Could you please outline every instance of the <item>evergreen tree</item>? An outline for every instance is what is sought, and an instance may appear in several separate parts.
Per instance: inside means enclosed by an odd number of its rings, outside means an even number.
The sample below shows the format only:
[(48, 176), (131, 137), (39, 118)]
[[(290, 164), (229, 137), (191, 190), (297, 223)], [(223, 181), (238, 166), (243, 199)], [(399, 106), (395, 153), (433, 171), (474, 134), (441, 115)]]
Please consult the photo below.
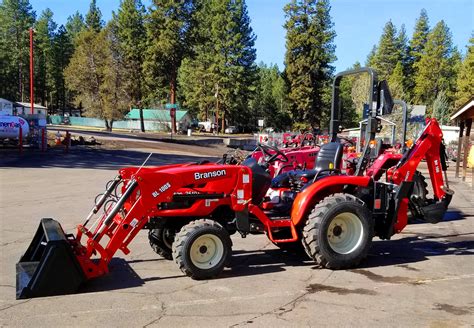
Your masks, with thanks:
[[(415, 79), (415, 101), (418, 103), (427, 104), (431, 110), (433, 102), (441, 91), (449, 92), (453, 83), (456, 79), (456, 68), (453, 64), (453, 50), (450, 30), (444, 22), (440, 20), (429, 34), (423, 53), (419, 61), (414, 64), (414, 67), (417, 72)], [(450, 94), (446, 94), (450, 103), (453, 100)]]
[(85, 23), (87, 28), (94, 30), (96, 32), (100, 32), (104, 24), (102, 20), (102, 15), (100, 10), (97, 6), (96, 4), (96, 0), (91, 0), (90, 7), (88, 12), (86, 15)]
[(0, 4), (0, 97), (17, 101), (26, 101), (29, 97), (29, 35), (29, 28), (33, 27), (35, 19), (35, 14), (28, 0), (3, 0)]
[(285, 87), (285, 83), (276, 65), (268, 66), (262, 63), (258, 67), (258, 79), (256, 82), (256, 89), (255, 96), (250, 102), (249, 106), (252, 110), (255, 123), (259, 119), (264, 119), (265, 126), (269, 127), (273, 127), (279, 130), (283, 130), (291, 127), (289, 114), (286, 109), (287, 103), (284, 87)]
[(368, 55), (366, 59), (366, 66), (369, 67), (373, 67), (374, 65), (374, 59), (376, 55), (377, 51), (377, 47), (378, 46), (374, 45)]
[(35, 95), (43, 106), (49, 107), (52, 97), (51, 93), (54, 93), (53, 89), (55, 88), (54, 73), (55, 69), (54, 60), (53, 44), (57, 25), (54, 21), (52, 11), (48, 8), (42, 12), (35, 26), (35, 85)]
[(397, 32), (396, 28), (390, 20), (385, 25), (375, 54), (371, 61), (372, 67), (377, 71), (379, 79), (388, 79), (393, 72), (397, 63), (400, 59), (400, 49), (397, 47), (400, 45), (400, 41), (397, 37)]
[(320, 126), (329, 107), (329, 91), (334, 68), (331, 64), (336, 59), (333, 41), (336, 34), (333, 28), (330, 15), (330, 5), (328, 0), (292, 0), (284, 9), (287, 20), (284, 26), (287, 31), (286, 40), (286, 52), (285, 56), (286, 74), (289, 87), (289, 97), (292, 107), (293, 121), (308, 124), (314, 126)]
[(457, 80), (457, 89), (455, 106), (458, 108), (463, 105), (474, 96), (474, 32), (469, 40), (469, 44), (467, 47), (467, 52), (459, 72)]
[(52, 110), (61, 109), (63, 116), (66, 108), (72, 109), (71, 108), (70, 104), (72, 100), (70, 92), (66, 87), (64, 77), (64, 71), (68, 64), (73, 53), (73, 47), (72, 40), (65, 27), (61, 24), (53, 40), (53, 73), (54, 85), (52, 101)]
[(207, 118), (213, 117), (217, 118), (224, 129), (226, 122), (239, 123), (243, 125), (250, 125), (252, 116), (248, 109), (248, 103), (254, 91), (253, 87), (256, 75), (255, 59), (256, 55), (254, 45), (255, 37), (251, 28), (245, 2), (240, 0), (214, 0), (203, 2), (202, 6), (196, 13), (196, 19), (199, 23), (194, 37), (201, 42), (196, 43), (193, 50), (194, 56), (184, 61), (181, 69), (179, 78), (183, 93), (185, 104), (194, 106), (195, 110), (200, 112), (200, 117)]
[(404, 100), (405, 98), (404, 83), (405, 85), (405, 76), (403, 68), (403, 65), (401, 61), (398, 61), (391, 75), (389, 76), (388, 81), (391, 94), (394, 99), (399, 99)]
[(77, 35), (85, 28), (85, 24), (83, 16), (77, 11), (72, 16), (67, 17), (67, 22), (65, 27), (68, 34), (71, 39), (71, 40), (75, 40)]
[(412, 37), (409, 43), (409, 53), (406, 73), (407, 77), (406, 82), (406, 89), (408, 94), (408, 98), (412, 101), (414, 98), (415, 78), (418, 73), (416, 67), (417, 64), (420, 60), (424, 51), (430, 29), (428, 16), (426, 10), (423, 8), (418, 19), (417, 19)]
[(176, 103), (177, 79), (177, 75), (181, 62), (190, 52), (189, 38), (190, 34), (190, 25), (191, 19), (194, 9), (194, 1), (190, 0), (179, 2), (168, 0), (153, 0), (153, 3), (148, 14), (145, 26), (147, 35), (147, 44), (144, 62), (144, 69), (147, 92), (148, 102), (160, 102), (169, 95), (167, 101), (171, 103)]
[(75, 101), (76, 105), (82, 104), (85, 109), (86, 116), (96, 117), (104, 119), (107, 130), (111, 130), (114, 120), (121, 119), (128, 109), (129, 100), (124, 89), (123, 81), (121, 73), (122, 67), (120, 55), (117, 50), (118, 46), (116, 42), (117, 38), (111, 26), (98, 32), (91, 29), (87, 29), (81, 32), (77, 37), (75, 50), (69, 64), (64, 72), (67, 88), (75, 92)]
[(146, 35), (144, 25), (144, 17), (145, 9), (140, 0), (122, 0), (117, 14), (114, 18), (117, 33), (119, 50), (123, 57), (124, 67), (123, 77), (127, 92), (133, 105), (137, 106), (142, 99), (143, 79), (143, 60), (145, 47)]
[(421, 59), (426, 43), (428, 39), (428, 35), (430, 31), (428, 15), (425, 9), (422, 9), (419, 17), (416, 22), (413, 34), (409, 44), (410, 55), (412, 63), (413, 64), (417, 62)]
[(432, 105), (433, 111), (432, 115), (438, 120), (440, 124), (447, 124), (449, 121), (450, 108), (450, 104), (443, 90), (441, 90), (438, 94)]

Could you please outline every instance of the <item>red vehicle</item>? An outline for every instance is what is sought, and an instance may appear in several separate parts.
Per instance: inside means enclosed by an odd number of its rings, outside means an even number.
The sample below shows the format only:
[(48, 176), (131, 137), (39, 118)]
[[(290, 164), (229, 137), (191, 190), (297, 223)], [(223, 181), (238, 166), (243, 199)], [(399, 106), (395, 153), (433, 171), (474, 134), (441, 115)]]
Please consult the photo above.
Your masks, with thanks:
[[(221, 273), (231, 256), (231, 234), (237, 232), (242, 236), (265, 233), (275, 245), (301, 245), (318, 266), (334, 269), (341, 269), (357, 266), (367, 255), (373, 236), (388, 240), (406, 226), (409, 199), (417, 166), (424, 157), (427, 161), (434, 192), (434, 199), (417, 199), (414, 205), (425, 220), (435, 223), (442, 219), (453, 195), (443, 178), (446, 166), (441, 130), (435, 118), (428, 120), (424, 131), (414, 145), (397, 164), (388, 170), (386, 182), (376, 181), (371, 177), (362, 175), (370, 157), (370, 148), (366, 147), (353, 175), (344, 175), (335, 164), (342, 159), (342, 144), (336, 141), (339, 122), (335, 114), (337, 104), (333, 99), (331, 126), (332, 141), (322, 146), (316, 160), (314, 175), (305, 185), (294, 185), (290, 179), (287, 185), (273, 186), (281, 191), (278, 203), (265, 196), (273, 181), (266, 168), (276, 156), (265, 156), (266, 164), (260, 166), (254, 158), (248, 158), (240, 165), (197, 163), (141, 168), (131, 167), (122, 169), (94, 206), (84, 224), (78, 226), (76, 235), (66, 234), (57, 220), (42, 219), (33, 241), (17, 265), (17, 299), (76, 292), (83, 282), (107, 274), (109, 262), (119, 249), (125, 254), (130, 253), (129, 244), (144, 227), (150, 229), (150, 233), (157, 232), (155, 246), (172, 257), (182, 272), (194, 279), (209, 279)], [(341, 76), (363, 72), (370, 73), (373, 90), (370, 101), (370, 122), (366, 140), (374, 140), (378, 124), (377, 113), (392, 110), (389, 90), (383, 82), (378, 84), (374, 70), (364, 69), (339, 73), (334, 80), (334, 92), (338, 93)], [(91, 227), (87, 224), (103, 206), (106, 210)]]
[[(293, 170), (297, 170), (313, 169), (316, 156), (320, 148), (319, 145), (309, 146), (305, 146), (297, 148), (287, 148), (279, 149), (276, 147), (264, 145), (259, 143), (255, 151), (250, 156), (258, 161), (264, 161), (265, 157), (268, 157), (270, 164), (267, 169), (272, 177), (274, 177), (282, 173)], [(273, 159), (271, 156), (277, 156)]]
[(283, 147), (285, 148), (292, 147), (297, 148), (295, 147), (300, 147), (312, 145), (314, 144), (315, 139), (312, 133), (308, 132), (303, 132), (305, 133), (294, 134), (288, 133), (284, 133), (283, 136)]

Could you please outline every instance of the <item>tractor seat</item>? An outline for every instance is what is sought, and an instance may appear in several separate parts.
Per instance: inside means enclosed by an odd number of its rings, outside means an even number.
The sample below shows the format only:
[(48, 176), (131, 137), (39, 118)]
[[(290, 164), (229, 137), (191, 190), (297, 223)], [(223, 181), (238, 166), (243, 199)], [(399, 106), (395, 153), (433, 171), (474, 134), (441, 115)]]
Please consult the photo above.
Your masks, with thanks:
[(315, 176), (322, 177), (330, 174), (331, 170), (340, 168), (343, 154), (343, 145), (338, 142), (331, 142), (322, 145), (316, 158), (314, 168), (313, 170), (298, 170), (288, 171), (275, 177), (272, 181), (271, 188), (280, 188), (289, 187), (290, 178), (304, 178), (307, 180), (312, 180)]

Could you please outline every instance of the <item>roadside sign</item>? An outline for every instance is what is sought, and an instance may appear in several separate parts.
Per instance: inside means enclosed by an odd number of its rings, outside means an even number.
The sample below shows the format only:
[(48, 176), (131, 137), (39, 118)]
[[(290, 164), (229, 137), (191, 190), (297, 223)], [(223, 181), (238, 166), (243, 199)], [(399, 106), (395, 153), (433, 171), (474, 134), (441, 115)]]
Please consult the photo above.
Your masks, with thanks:
[(166, 109), (177, 109), (179, 106), (179, 104), (176, 104), (166, 103), (165, 106)]

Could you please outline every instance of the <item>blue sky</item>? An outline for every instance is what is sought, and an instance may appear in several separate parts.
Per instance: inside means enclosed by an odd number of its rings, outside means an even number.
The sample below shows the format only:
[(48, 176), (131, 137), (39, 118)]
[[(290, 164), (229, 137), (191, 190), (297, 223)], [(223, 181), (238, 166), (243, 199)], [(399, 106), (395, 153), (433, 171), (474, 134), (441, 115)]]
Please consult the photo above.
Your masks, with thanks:
[[(446, 22), (452, 33), (454, 44), (464, 53), (469, 38), (474, 29), (474, 0), (333, 0), (331, 14), (337, 35), (335, 40), (337, 60), (335, 64), (337, 71), (344, 70), (357, 61), (364, 63), (367, 56), (373, 45), (377, 43), (385, 23), (391, 19), (398, 29), (404, 23), (410, 38), (416, 20), (422, 8), (427, 9), (431, 28), (441, 19)], [(285, 50), (285, 31), (283, 27), (285, 21), (283, 7), (290, 0), (247, 0), (248, 11), (252, 22), (252, 27), (257, 37), (256, 45), (258, 62), (262, 61), (268, 64), (276, 63), (282, 70)], [(55, 21), (61, 24), (65, 23), (68, 16), (77, 10), (83, 14), (87, 12), (89, 5), (89, 0), (29, 0), (38, 16), (42, 10), (49, 7), (53, 11)], [(110, 19), (112, 11), (118, 8), (120, 0), (96, 0), (103, 14), (104, 20)], [(147, 5), (151, 0), (141, 0)]]

